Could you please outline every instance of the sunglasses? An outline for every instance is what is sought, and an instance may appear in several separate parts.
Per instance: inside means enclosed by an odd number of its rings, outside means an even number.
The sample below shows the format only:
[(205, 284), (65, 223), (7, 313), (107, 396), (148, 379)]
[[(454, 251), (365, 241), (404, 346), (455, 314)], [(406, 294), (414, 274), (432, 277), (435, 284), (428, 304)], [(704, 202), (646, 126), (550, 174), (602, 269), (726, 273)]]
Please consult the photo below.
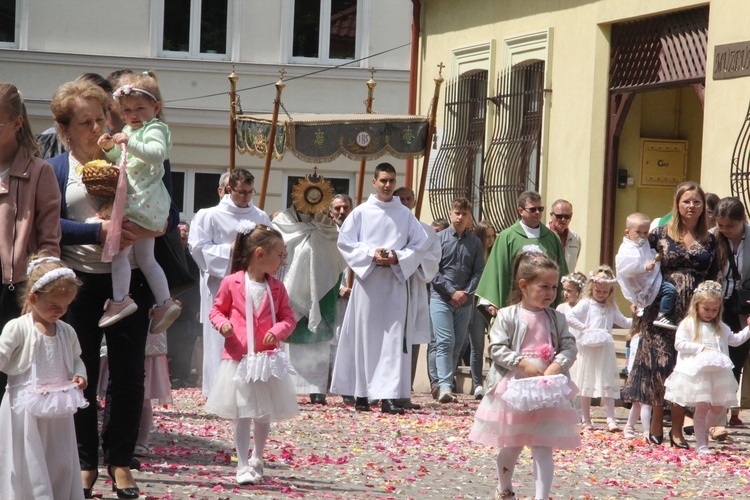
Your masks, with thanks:
[(555, 218), (563, 220), (567, 220), (572, 218), (572, 214), (558, 214), (554, 213), (552, 214), (556, 217)]
[(529, 208), (524, 207), (520, 207), (521, 209), (530, 213), (543, 213), (544, 209), (543, 205), (538, 207), (527, 207)]

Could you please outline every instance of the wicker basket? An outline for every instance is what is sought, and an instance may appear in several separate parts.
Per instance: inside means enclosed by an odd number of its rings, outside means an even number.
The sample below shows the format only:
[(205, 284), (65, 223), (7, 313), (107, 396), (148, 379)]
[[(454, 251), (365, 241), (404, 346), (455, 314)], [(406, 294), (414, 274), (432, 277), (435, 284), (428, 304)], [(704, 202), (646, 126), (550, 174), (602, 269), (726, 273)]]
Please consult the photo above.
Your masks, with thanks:
[(114, 198), (116, 190), (119, 173), (118, 167), (112, 165), (107, 162), (100, 160), (95, 160), (84, 165), (81, 170), (82, 180), (88, 193), (93, 196), (108, 198)]

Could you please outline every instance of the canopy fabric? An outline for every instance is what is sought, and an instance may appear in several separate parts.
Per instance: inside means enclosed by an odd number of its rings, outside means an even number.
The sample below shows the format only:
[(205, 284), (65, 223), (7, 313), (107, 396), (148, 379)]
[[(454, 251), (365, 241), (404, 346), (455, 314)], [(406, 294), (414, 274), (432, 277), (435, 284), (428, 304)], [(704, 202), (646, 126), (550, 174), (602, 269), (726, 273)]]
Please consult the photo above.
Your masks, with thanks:
[[(295, 114), (277, 122), (273, 153), (277, 159), (282, 159), (287, 149), (300, 160), (311, 163), (323, 163), (332, 161), (342, 154), (353, 160), (372, 160), (388, 154), (401, 159), (422, 155), (429, 144), (427, 135), (429, 117), (411, 115), (351, 114)], [(236, 115), (236, 144), (239, 152), (265, 156), (273, 116), (269, 114)]]

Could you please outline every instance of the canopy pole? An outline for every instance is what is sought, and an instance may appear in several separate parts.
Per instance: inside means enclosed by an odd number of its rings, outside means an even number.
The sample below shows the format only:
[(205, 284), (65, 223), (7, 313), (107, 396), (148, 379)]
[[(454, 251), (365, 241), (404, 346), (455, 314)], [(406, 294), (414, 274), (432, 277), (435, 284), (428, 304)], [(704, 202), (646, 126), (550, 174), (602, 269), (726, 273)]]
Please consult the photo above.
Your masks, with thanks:
[(440, 89), (444, 79), (442, 76), (442, 70), (445, 66), (442, 62), (438, 65), (439, 71), (438, 77), (434, 78), (435, 86), (434, 93), (430, 107), (430, 112), (427, 137), (423, 159), (422, 169), (420, 173), (419, 191), (417, 197), (417, 204), (415, 210), (416, 219), (420, 219), (425, 189), (428, 165), (430, 157), (430, 142), (434, 139), (434, 147), (436, 147), (436, 138), (435, 134), (436, 124), (436, 115), (439, 98)]
[[(371, 76), (366, 84), (368, 88), (368, 95), (365, 102), (367, 115), (372, 113), (372, 106), (374, 99), (374, 90), (377, 84), (374, 80), (374, 74), (376, 71), (374, 67), (370, 69)], [(366, 164), (366, 159), (362, 158), (360, 161), (359, 175), (355, 205), (358, 206), (361, 204), (363, 193), (363, 187)], [(349, 267), (348, 276), (348, 287), (351, 289), (354, 283), (354, 271)]]
[[(366, 84), (368, 88), (368, 95), (365, 102), (367, 115), (372, 113), (372, 106), (374, 99), (374, 90), (377, 84), (374, 80), (374, 74), (376, 71), (374, 67), (370, 69), (371, 76), (369, 80)], [(356, 201), (357, 206), (361, 203), (363, 194), (363, 187), (366, 164), (366, 159), (363, 158), (360, 162), (359, 176), (357, 188)]]
[(281, 102), (281, 95), (284, 88), (283, 77), (286, 72), (283, 68), (279, 71), (280, 75), (279, 80), (275, 83), (276, 91), (276, 97), (274, 101), (274, 105), (271, 126), (266, 146), (266, 153), (264, 170), (260, 198), (258, 205), (259, 210), (264, 209), (268, 180), (270, 172), (270, 166), (275, 145), (276, 126), (278, 119), (279, 109)]
[(232, 72), (228, 77), (230, 84), (230, 126), (229, 130), (230, 136), (230, 144), (229, 167), (230, 174), (234, 170), (235, 166), (236, 142), (236, 85), (238, 80), (238, 76), (235, 72), (235, 66), (233, 63), (232, 68)]

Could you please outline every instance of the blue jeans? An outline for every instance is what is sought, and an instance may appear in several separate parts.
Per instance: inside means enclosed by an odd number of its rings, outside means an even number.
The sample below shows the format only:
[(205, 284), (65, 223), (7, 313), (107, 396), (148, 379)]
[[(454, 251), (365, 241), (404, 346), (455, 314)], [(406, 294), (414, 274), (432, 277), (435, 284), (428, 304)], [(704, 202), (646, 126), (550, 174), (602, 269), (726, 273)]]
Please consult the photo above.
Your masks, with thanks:
[(673, 312), (675, 303), (676, 293), (676, 289), (674, 285), (664, 280), (663, 280), (659, 290), (658, 296), (661, 296), (659, 308), (659, 312), (669, 315)]
[(476, 307), (472, 307), (473, 310), (468, 328), (468, 336), (471, 349), (470, 360), (470, 364), (473, 388), (482, 386), (483, 382), (483, 376), (485, 337), (485, 333), (488, 325), (483, 316)]
[(430, 314), (433, 326), (432, 330), (435, 340), (435, 351), (438, 385), (441, 391), (451, 390), (453, 382), (454, 372), (467, 336), (468, 325), (473, 309), (473, 300), (469, 300), (466, 304), (456, 309), (441, 299), (433, 297), (430, 303)]

